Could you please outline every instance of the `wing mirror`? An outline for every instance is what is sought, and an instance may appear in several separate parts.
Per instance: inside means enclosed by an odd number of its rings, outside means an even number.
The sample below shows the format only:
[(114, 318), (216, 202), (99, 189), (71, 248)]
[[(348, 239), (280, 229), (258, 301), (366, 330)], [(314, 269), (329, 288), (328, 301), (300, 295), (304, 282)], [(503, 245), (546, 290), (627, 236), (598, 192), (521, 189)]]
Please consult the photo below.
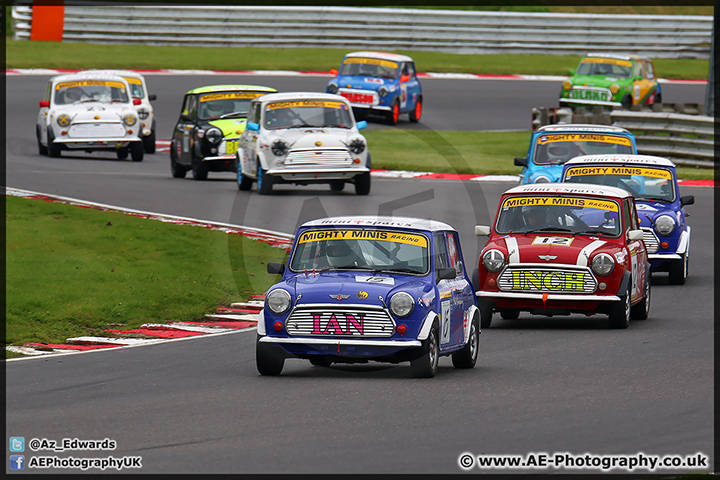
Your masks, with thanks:
[(133, 98), (133, 102), (132, 100), (133, 105), (140, 105), (142, 102), (142, 100), (138, 98)]
[(334, 68), (333, 67), (330, 71), (331, 74), (335, 76), (339, 75), (338, 74), (338, 70)]
[(409, 75), (402, 75), (400, 78), (400, 83), (408, 82), (409, 80)]
[(151, 101), (153, 101), (157, 99), (157, 98), (156, 94), (151, 94), (148, 96), (148, 100)]
[(41, 108), (45, 108), (50, 106), (50, 102), (48, 101), (40, 101), (39, 103), (39, 107)]
[(628, 240), (631, 241), (638, 241), (643, 239), (643, 231), (641, 230), (632, 230), (628, 231)]
[(272, 274), (283, 274), (285, 269), (284, 264), (276, 262), (268, 262), (266, 266), (267, 268), (267, 273)]
[(523, 167), (527, 166), (527, 158), (523, 157), (516, 157), (514, 160), (514, 165)]
[(684, 196), (680, 198), (680, 202), (682, 206), (689, 205), (693, 205), (695, 202), (694, 195), (687, 195), (689, 196)]
[(451, 280), (451, 279), (455, 279), (457, 273), (455, 268), (442, 268), (444, 269), (439, 269), (437, 272), (436, 279), (439, 283), (440, 280), (446, 279)]
[(360, 130), (367, 128), (367, 121), (363, 120), (361, 121), (356, 123), (357, 129)]
[(246, 126), (246, 130), (255, 131), (259, 131), (259, 124), (258, 124), (254, 122), (247, 122)]
[(475, 235), (478, 236), (489, 236), (490, 234), (490, 227), (488, 226), (480, 225), (476, 225), (474, 228)]

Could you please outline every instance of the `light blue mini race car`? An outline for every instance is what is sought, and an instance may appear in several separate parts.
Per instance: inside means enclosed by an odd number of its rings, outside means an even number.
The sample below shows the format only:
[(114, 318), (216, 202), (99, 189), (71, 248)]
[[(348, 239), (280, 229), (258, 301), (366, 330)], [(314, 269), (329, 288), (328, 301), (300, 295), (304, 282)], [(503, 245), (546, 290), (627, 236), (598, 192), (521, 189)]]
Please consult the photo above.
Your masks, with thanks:
[(672, 161), (660, 157), (644, 155), (589, 155), (575, 158), (564, 164), (562, 176), (563, 182), (574, 182), (607, 185), (621, 188), (627, 191), (635, 197), (637, 212), (643, 234), (643, 239), (649, 255), (651, 271), (668, 271), (670, 284), (685, 284), (688, 272), (691, 227), (687, 224), (684, 206), (694, 204), (694, 195), (683, 196), (679, 195), (675, 165)]
[(513, 164), (523, 167), (520, 176), (520, 184), (537, 183), (550, 183), (560, 181), (564, 163), (577, 156), (604, 154), (637, 154), (637, 149), (634, 135), (626, 129), (610, 126), (587, 124), (554, 124), (541, 127), (532, 133), (527, 157), (516, 157)]
[(280, 281), (268, 290), (257, 328), (256, 365), (260, 375), (280, 375), (287, 357), (306, 359), (316, 366), (329, 366), (333, 363), (410, 362), (412, 375), (416, 377), (432, 377), (436, 374), (439, 356), (451, 355), (455, 368), (473, 368), (477, 360), (480, 324), (474, 289), (465, 269), (457, 230), (444, 223), (431, 220), (400, 217), (347, 216), (320, 219), (304, 223), (298, 229), (287, 264), (268, 262), (267, 273), (282, 275)]
[(417, 77), (414, 60), (406, 55), (368, 51), (349, 53), (343, 59), (339, 70), (330, 70), (337, 75), (327, 85), (326, 92), (341, 95), (350, 101), (356, 118), (361, 119), (371, 114), (378, 114), (384, 116), (390, 125), (396, 124), (401, 114), (408, 113), (411, 122), (418, 122), (422, 114), (423, 102), (422, 90)]

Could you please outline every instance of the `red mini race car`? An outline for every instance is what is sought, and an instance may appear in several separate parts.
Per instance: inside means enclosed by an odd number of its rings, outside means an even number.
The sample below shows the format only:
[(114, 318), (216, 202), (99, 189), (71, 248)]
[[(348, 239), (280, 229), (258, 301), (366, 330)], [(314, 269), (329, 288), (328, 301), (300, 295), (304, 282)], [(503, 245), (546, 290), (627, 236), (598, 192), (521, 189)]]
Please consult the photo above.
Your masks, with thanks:
[(525, 185), (512, 188), (502, 195), (493, 226), (475, 226), (476, 235), (490, 237), (481, 252), (475, 281), (482, 327), (490, 327), (493, 312), (499, 312), (504, 319), (517, 319), (521, 311), (545, 316), (604, 313), (608, 315), (610, 328), (628, 328), (630, 318), (643, 320), (648, 317), (650, 302), (650, 264), (640, 228), (634, 198), (623, 189), (595, 185), (554, 183), (542, 185)]

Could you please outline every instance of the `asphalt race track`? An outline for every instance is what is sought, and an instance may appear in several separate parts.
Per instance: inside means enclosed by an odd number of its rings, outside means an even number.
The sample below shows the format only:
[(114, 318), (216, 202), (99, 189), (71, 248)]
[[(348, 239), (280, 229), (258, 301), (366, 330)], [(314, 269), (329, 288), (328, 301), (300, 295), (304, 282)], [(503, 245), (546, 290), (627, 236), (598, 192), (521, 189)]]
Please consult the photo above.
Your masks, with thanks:
[[(122, 473), (463, 473), (458, 460), (462, 454), (527, 456), (532, 453), (629, 456), (706, 455), (710, 466), (695, 471), (714, 471), (714, 413), (714, 205), (712, 187), (681, 187), (681, 195), (695, 195), (695, 204), (687, 207), (692, 228), (690, 275), (685, 286), (669, 286), (665, 273), (653, 276), (650, 319), (632, 322), (627, 330), (608, 330), (606, 316), (535, 317), (523, 314), (518, 321), (494, 318), (492, 328), (482, 330), (478, 365), (471, 371), (454, 370), (449, 357), (443, 357), (435, 379), (412, 379), (409, 364), (312, 367), (308, 361), (288, 360), (280, 377), (262, 377), (255, 371), (255, 331), (196, 337), (147, 346), (6, 361), (6, 436), (43, 439), (114, 440), (115, 450), (25, 452), (26, 458), (41, 456), (103, 458), (141, 457), (142, 468)], [(38, 107), (48, 76), (8, 76), (6, 96), (6, 185), (11, 187), (146, 211), (242, 225), (289, 233), (302, 221), (327, 215), (392, 213), (447, 221), (460, 231), (466, 265), (473, 265), (483, 244), (473, 234), (473, 225), (491, 222), (500, 193), (514, 184), (506, 182), (390, 179), (374, 177), (371, 195), (358, 198), (351, 189), (332, 193), (328, 187), (279, 186), (274, 196), (260, 197), (255, 190), (239, 193), (233, 174), (210, 174), (208, 182), (171, 178), (168, 153), (146, 154), (144, 162), (118, 161), (113, 154), (68, 154), (56, 159), (38, 155), (34, 129)], [(439, 130), (529, 130), (531, 106), (555, 106), (560, 85), (553, 81), (423, 80), (426, 103), (420, 124), (410, 124), (404, 116), (397, 127)], [(169, 139), (185, 91), (200, 85), (234, 83), (270, 85), (282, 90), (324, 90), (328, 77), (157, 76), (147, 76), (150, 91), (157, 94), (158, 138)], [(705, 84), (664, 84), (665, 102), (704, 103)], [(553, 468), (481, 469), (475, 464), (470, 473), (551, 473)], [(565, 469), (566, 474), (608, 473), (598, 469)], [(79, 471), (54, 467), (35, 473), (73, 473)], [(688, 473), (693, 470), (670, 468), (655, 473)], [(371, 121), (370, 128), (394, 128)]]

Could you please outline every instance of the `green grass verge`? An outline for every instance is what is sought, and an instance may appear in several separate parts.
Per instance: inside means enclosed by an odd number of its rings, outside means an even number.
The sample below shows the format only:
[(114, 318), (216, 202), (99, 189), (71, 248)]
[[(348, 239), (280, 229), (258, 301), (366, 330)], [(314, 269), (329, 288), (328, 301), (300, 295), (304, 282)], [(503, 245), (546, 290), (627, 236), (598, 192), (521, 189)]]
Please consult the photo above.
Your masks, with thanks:
[(277, 276), (266, 274), (266, 261), (284, 261), (285, 251), (244, 237), (205, 228), (179, 225), (141, 218), (117, 212), (110, 212), (57, 203), (6, 196), (6, 344), (20, 345), (25, 342), (59, 343), (72, 336), (101, 335), (104, 330), (137, 328), (144, 323), (165, 323), (169, 321), (198, 321), (219, 307), (246, 300), (253, 294), (261, 294), (277, 280)]
[[(390, 129), (381, 130), (363, 130), (371, 150), (373, 168), (380, 169), (418, 171), (483, 175), (518, 175), (522, 168), (514, 166), (514, 158), (526, 156), (531, 133), (530, 131), (505, 132), (495, 132), (489, 131), (471, 132)], [(714, 170), (710, 168), (680, 167), (677, 170), (679, 178), (687, 180), (714, 179)]]
[[(70, 69), (93, 68), (171, 69), (250, 70), (271, 70), (328, 71), (339, 66), (340, 61), (349, 49), (334, 49), (292, 48), (282, 49), (270, 48), (150, 46), (146, 45), (109, 45), (85, 43), (55, 42), (35, 42), (19, 40), (8, 40), (6, 46), (6, 67), (11, 68), (55, 68)], [(481, 55), (401, 50), (395, 52), (413, 56), (419, 72), (541, 75), (567, 75), (569, 70), (577, 68), (581, 56), (574, 55)], [(708, 79), (709, 60), (685, 59), (655, 59), (658, 76), (665, 78)]]

